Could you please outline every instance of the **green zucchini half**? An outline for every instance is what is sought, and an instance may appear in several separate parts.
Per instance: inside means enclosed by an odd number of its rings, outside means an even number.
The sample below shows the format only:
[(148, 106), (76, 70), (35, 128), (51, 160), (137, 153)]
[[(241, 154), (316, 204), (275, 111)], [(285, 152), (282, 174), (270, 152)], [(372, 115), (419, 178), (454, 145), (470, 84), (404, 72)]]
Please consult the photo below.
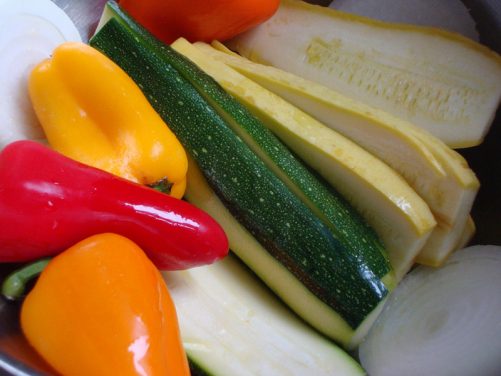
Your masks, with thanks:
[[(285, 269), (290, 279), (301, 282), (274, 291), (280, 296), (310, 296), (320, 307), (328, 306), (332, 326), (345, 328), (343, 335), (337, 335), (335, 330), (330, 333), (332, 337), (345, 344), (350, 342), (355, 331), (382, 304), (389, 290), (380, 276), (346, 251), (346, 243), (335, 237), (333, 233), (249, 147), (232, 129), (228, 122), (228, 112), (219, 113), (216, 97), (225, 94), (215, 82), (188, 60), (168, 46), (157, 41), (131, 19), (114, 3), (110, 2), (107, 7), (111, 17), (91, 40), (91, 44), (106, 54), (119, 65), (137, 82), (151, 103), (178, 137), (201, 170), (208, 183), (229, 211), (259, 243), (269, 257), (266, 265), (271, 273), (260, 273), (267, 284), (275, 278), (273, 271)], [(242, 116), (246, 116), (241, 106)], [(316, 306), (311, 306), (313, 314)], [(235, 108), (240, 105), (234, 101)]]

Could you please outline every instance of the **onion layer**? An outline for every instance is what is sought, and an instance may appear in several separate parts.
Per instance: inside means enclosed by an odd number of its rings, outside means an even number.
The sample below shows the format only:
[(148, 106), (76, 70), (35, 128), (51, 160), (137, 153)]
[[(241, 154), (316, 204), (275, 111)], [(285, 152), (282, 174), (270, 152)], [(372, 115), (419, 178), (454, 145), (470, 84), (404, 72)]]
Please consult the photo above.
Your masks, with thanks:
[(56, 46), (65, 41), (81, 41), (80, 34), (68, 16), (50, 0), (0, 0), (0, 81), (3, 85), (0, 85), (0, 150), (10, 142), (21, 139), (29, 139), (44, 141), (45, 137), (32, 108), (28, 94), (27, 79), (33, 67), (44, 59), (49, 58)]
[(371, 376), (405, 376), (424, 375), (443, 376), (447, 375), (462, 376), (480, 375), (485, 376), (501, 375), (501, 246), (480, 246), (476, 245), (456, 252), (443, 267), (436, 269), (421, 266), (412, 271), (402, 282), (390, 297), (385, 308), (359, 349), (359, 354), (362, 365)]

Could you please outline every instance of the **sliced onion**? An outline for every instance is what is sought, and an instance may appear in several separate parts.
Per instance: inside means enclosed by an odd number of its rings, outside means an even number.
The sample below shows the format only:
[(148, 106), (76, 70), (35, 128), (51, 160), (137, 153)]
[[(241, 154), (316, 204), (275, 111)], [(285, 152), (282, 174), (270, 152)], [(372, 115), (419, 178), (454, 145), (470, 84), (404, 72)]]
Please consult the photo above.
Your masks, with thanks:
[(362, 0), (334, 0), (330, 5), (331, 8), (335, 8), (343, 11), (390, 22), (394, 22), (436, 27), (458, 33), (474, 40), (478, 41), (478, 33), (475, 27), (475, 23), (464, 4), (461, 0)]
[(56, 46), (65, 41), (81, 41), (80, 34), (68, 16), (50, 0), (0, 0), (0, 144), (0, 149), (10, 142), (20, 139), (32, 139), (42, 141), (45, 137), (32, 108), (29, 98), (27, 84), (27, 78), (33, 67), (44, 59), (49, 57)]
[(416, 376), (421, 375), (450, 376), (490, 376), (501, 375), (501, 246), (481, 246), (477, 245), (461, 250), (454, 254), (442, 268), (418, 267), (407, 276), (390, 297), (386, 306), (365, 340), (359, 347), (359, 355), (362, 366), (366, 369), (370, 376)]

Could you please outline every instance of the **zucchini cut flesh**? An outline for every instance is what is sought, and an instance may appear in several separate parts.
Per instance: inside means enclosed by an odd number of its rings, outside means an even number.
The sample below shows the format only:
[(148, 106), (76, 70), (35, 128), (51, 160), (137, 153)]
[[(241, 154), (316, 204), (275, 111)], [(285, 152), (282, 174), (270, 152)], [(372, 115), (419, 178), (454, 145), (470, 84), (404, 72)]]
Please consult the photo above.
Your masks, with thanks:
[[(219, 92), (210, 87), (218, 85), (212, 80), (207, 82), (202, 94), (190, 83), (190, 77), (205, 74), (181, 55), (154, 39), (118, 8), (115, 3), (108, 3), (107, 9), (111, 17), (91, 40), (91, 45), (101, 50), (122, 67), (141, 87), (152, 104), (177, 136), (199, 166), (208, 182), (228, 209), (264, 247), (272, 257), (269, 262), (286, 269), (289, 276), (299, 282), (295, 286), (299, 290), (308, 290), (310, 295), (337, 313), (344, 323), (354, 330), (379, 306), (389, 292), (384, 282), (363, 265), (361, 269), (357, 262), (344, 252), (341, 243), (301, 200), (290, 191), (231, 129), (206, 98)], [(283, 291), (275, 291), (280, 295), (292, 295), (298, 291), (291, 291), (291, 286), (284, 286)]]
[(428, 204), (438, 224), (415, 261), (434, 266), (440, 265), (454, 248), (460, 237), (479, 187), (478, 179), (459, 154), (451, 149), (432, 135), (408, 122), (384, 112), (348, 98), (324, 86), (276, 68), (252, 62), (229, 51), (222, 44), (214, 42), (212, 47), (203, 43), (194, 44), (205, 53), (231, 67), (252, 80), (298, 107), (326, 125), (349, 138), (382, 160), (402, 175), (411, 186)]
[(164, 277), (177, 309), (182, 340), (191, 364), (202, 374), (222, 376), (245, 375), (336, 375), (353, 376), (365, 374), (360, 365), (344, 351), (306, 325), (277, 300), (235, 257), (231, 256), (213, 265), (180, 272), (163, 273)]
[(465, 147), (477, 145), (482, 141), (492, 122), (501, 97), (501, 58), (494, 52), (468, 39), (455, 34), (431, 28), (381, 22), (294, 0), (283, 0), (276, 14), (263, 24), (237, 37), (229, 43), (229, 47), (252, 60), (275, 66), (320, 83), (367, 104), (386, 111), (426, 129), (452, 147)]
[(427, 205), (401, 177), (385, 164), (358, 146), (270, 92), (266, 90), (227, 66), (213, 59), (189, 44), (176, 41), (173, 46), (201, 67), (254, 113), (284, 142), (340, 192), (358, 209), (379, 235), (387, 249), (397, 280), (409, 270), (415, 258), (435, 225), (435, 220)]

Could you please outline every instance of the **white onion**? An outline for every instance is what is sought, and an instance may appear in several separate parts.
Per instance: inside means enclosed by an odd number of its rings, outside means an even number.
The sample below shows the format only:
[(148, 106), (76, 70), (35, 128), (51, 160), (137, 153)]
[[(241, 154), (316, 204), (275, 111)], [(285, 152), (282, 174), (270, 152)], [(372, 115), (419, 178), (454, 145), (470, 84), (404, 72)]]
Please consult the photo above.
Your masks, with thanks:
[(42, 141), (45, 137), (32, 108), (28, 94), (27, 79), (33, 67), (44, 59), (49, 57), (56, 46), (65, 41), (81, 41), (80, 34), (68, 16), (50, 0), (0, 0), (0, 83), (0, 145), (0, 149), (10, 142), (20, 139), (32, 139)]
[(349, 0), (334, 0), (330, 5), (331, 8), (335, 8), (343, 11), (390, 22), (395, 22), (436, 27), (458, 33), (474, 40), (478, 41), (478, 33), (475, 27), (475, 22), (461, 0)]
[(420, 266), (409, 274), (390, 297), (385, 308), (359, 349), (360, 361), (370, 376), (474, 376), (490, 376), (501, 375), (501, 246), (480, 246), (476, 245), (456, 252), (441, 269), (436, 269)]

